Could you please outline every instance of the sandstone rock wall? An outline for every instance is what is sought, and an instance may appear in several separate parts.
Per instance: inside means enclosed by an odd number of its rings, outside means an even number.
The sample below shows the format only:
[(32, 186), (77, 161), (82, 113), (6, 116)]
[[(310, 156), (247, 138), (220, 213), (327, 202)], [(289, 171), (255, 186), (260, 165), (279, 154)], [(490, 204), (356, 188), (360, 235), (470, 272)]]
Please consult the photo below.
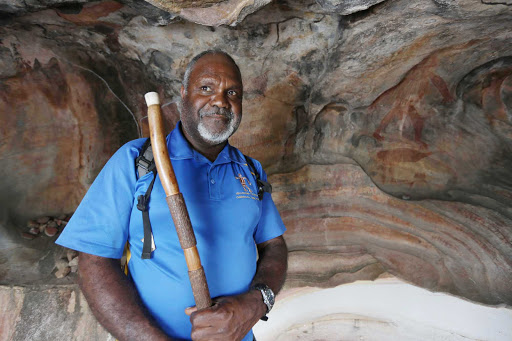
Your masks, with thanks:
[[(164, 100), (164, 109), (174, 123), (178, 119), (174, 109), (185, 64), (193, 55), (206, 49), (219, 48), (230, 53), (241, 66), (245, 85), (244, 120), (232, 143), (263, 162), (275, 189), (274, 197), (289, 231), (285, 234), (290, 250), (289, 286), (329, 286), (390, 273), (431, 290), (444, 291), (489, 304), (512, 303), (512, 125), (512, 8), (507, 4), (468, 1), (433, 1), (413, 0), (361, 1), (347, 10), (350, 1), (273, 1), (234, 26), (207, 27), (174, 18), (159, 26), (159, 12), (143, 16), (135, 6), (110, 1), (87, 3), (74, 12), (62, 7), (5, 19), (0, 27), (2, 138), (0, 158), (4, 165), (1, 201), (10, 207), (5, 226), (47, 211), (68, 210), (77, 205), (91, 180), (111, 153), (126, 140), (137, 137), (144, 111), (143, 93), (156, 89)], [(42, 201), (30, 188), (38, 188), (46, 199)], [(59, 157), (65, 166), (55, 166)]]
[(0, 286), (0, 310), (2, 318), (0, 320), (0, 340), (13, 340), (17, 341), (30, 340), (50, 341), (55, 340), (80, 340), (87, 341), (91, 340), (114, 341), (115, 339), (98, 324), (91, 312), (84, 297), (75, 285), (62, 285), (57, 287), (40, 287), (10, 287)]

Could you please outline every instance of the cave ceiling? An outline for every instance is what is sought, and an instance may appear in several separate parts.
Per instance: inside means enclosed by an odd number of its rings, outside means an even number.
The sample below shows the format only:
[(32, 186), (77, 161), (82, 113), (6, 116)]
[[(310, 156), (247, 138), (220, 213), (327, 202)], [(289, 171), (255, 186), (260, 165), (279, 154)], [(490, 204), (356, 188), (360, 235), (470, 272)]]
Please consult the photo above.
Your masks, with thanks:
[[(189, 59), (205, 49), (219, 48), (231, 54), (241, 67), (245, 89), (243, 122), (230, 142), (262, 162), (274, 187), (274, 197), (289, 231), (285, 235), (290, 251), (289, 286), (329, 286), (391, 274), (428, 289), (448, 292), (488, 304), (512, 303), (512, 77), (512, 4), (507, 1), (434, 0), (340, 1), (199, 0), (195, 1), (0, 1), (0, 102), (1, 112), (0, 174), (5, 180), (0, 187), (3, 222), (20, 223), (34, 215), (73, 211), (103, 164), (121, 144), (142, 134), (145, 113), (144, 92), (155, 90), (161, 94), (164, 111), (172, 125), (179, 119), (176, 107), (184, 68)], [(8, 234), (14, 244), (16, 236)]]

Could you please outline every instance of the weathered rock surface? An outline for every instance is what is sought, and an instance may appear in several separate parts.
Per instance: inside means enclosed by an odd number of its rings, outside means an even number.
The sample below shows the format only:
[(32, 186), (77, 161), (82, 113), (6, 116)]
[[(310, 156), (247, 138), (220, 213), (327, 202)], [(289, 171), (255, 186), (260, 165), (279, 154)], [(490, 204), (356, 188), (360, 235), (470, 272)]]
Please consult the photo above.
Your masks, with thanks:
[(317, 0), (317, 3), (321, 5), (325, 9), (329, 11), (334, 11), (340, 14), (345, 15), (353, 14), (353, 13), (361, 11), (366, 10), (372, 6), (373, 6), (386, 0)]
[[(258, 10), (273, 0), (208, 0), (186, 1), (158, 0), (147, 0), (147, 2), (134, 0), (120, 0), (119, 4), (123, 3), (133, 9), (140, 15), (144, 16), (148, 21), (155, 25), (165, 25), (179, 18), (203, 25), (212, 26), (228, 25), (235, 26), (241, 22), (246, 16), (251, 14)], [(50, 8), (54, 9), (63, 14), (76, 14), (81, 12), (91, 1), (85, 0), (42, 0), (27, 1), (11, 0), (0, 0), (0, 15), (2, 13), (8, 17), (13, 15), (18, 16), (33, 12), (41, 11)]]
[(399, 276), (416, 285), (434, 290), (446, 291), (478, 301), (494, 304), (501, 302), (512, 302), (511, 282), (512, 220), (484, 208), (456, 202), (426, 201), (405, 201), (383, 193), (356, 164), (338, 164), (334, 165), (308, 165), (293, 173), (273, 175), (270, 179), (275, 189), (274, 198), (279, 204), (279, 209), (288, 228), (286, 239), (290, 252), (290, 263), (287, 281), (287, 286), (298, 286), (305, 282), (315, 286), (330, 287), (360, 279), (374, 279), (386, 272)]
[[(160, 0), (147, 0), (143, 1), (133, 0), (121, 0), (118, 2), (127, 5), (154, 25), (166, 25), (180, 18), (195, 23), (208, 26), (217, 26), (226, 25), (235, 26), (239, 24), (249, 15), (257, 11), (272, 2), (272, 0), (196, 0), (192, 1)], [(92, 1), (84, 0), (43, 0), (24, 1), (14, 0), (0, 0), (0, 12), (8, 16), (13, 15), (21, 15), (32, 12), (40, 11), (50, 8), (66, 14), (75, 14), (80, 13), (84, 6)], [(309, 3), (307, 8), (330, 14), (334, 12), (343, 15), (348, 15), (366, 10), (386, 0), (317, 0), (319, 7)], [(502, 4), (504, 2), (490, 1), (486, 3)], [(303, 6), (303, 2), (299, 2), (299, 6)]]
[[(236, 27), (211, 28), (182, 21), (156, 27), (130, 7), (111, 2), (87, 3), (77, 14), (48, 10), (14, 19), (0, 27), (0, 103), (2, 114), (0, 154), (2, 183), (0, 190), (2, 204), (9, 212), (0, 223), (9, 227), (38, 215), (73, 210), (106, 159), (121, 143), (138, 136), (138, 123), (145, 115), (144, 92), (157, 89), (164, 103), (164, 110), (173, 123), (178, 119), (175, 109), (183, 70), (190, 57), (208, 48), (221, 48), (234, 56), (241, 66), (245, 83), (244, 120), (232, 143), (262, 162), (275, 185), (274, 197), (288, 228), (286, 236), (291, 252), (288, 286), (330, 286), (359, 279), (374, 279), (385, 271), (431, 290), (444, 291), (489, 304), (512, 303), (511, 277), (512, 271), (512, 31), (512, 7), (471, 1), (387, 1), (379, 2), (359, 1), (372, 7), (365, 11), (346, 16), (326, 9), (327, 2), (304, 1), (271, 3), (248, 17)], [(8, 233), (10, 253), (21, 242), (19, 233)], [(58, 199), (45, 200), (51, 194)]]
[(80, 10), (82, 5), (83, 4), (88, 2), (88, 0), (76, 0), (69, 2), (65, 0), (47, 0), (49, 1), (41, 0), (24, 1), (18, 0), (0, 0), (0, 12), (8, 14), (16, 14), (14, 15), (26, 14), (27, 12), (31, 12), (40, 11), (49, 8), (57, 8), (63, 5), (65, 6), (68, 4), (73, 3), (72, 7), (67, 6), (68, 9)]
[(94, 340), (111, 341), (116, 340), (100, 326), (92, 314), (85, 299), (76, 285), (67, 285), (65, 286), (53, 287), (49, 286), (45, 287), (12, 287), (0, 286), (0, 340), (11, 340), (15, 341), (30, 340), (48, 341), (53, 340), (81, 340), (85, 341)]
[(180, 17), (189, 21), (203, 25), (210, 26), (230, 25), (234, 26), (240, 23), (245, 17), (271, 2), (271, 0), (217, 0), (189, 1), (147, 0), (157, 7), (172, 13), (179, 13)]

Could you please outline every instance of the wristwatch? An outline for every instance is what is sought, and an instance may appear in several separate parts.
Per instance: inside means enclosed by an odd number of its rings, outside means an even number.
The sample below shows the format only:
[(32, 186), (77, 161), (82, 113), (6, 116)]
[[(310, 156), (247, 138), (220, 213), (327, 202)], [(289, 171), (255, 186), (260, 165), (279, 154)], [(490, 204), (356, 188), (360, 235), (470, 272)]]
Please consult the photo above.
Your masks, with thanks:
[(273, 292), (267, 285), (260, 283), (254, 285), (250, 288), (253, 290), (258, 290), (260, 291), (262, 295), (263, 301), (267, 307), (267, 310), (265, 314), (260, 319), (264, 321), (268, 321), (268, 317), (266, 316), (271, 310), (274, 304), (275, 300), (275, 296)]

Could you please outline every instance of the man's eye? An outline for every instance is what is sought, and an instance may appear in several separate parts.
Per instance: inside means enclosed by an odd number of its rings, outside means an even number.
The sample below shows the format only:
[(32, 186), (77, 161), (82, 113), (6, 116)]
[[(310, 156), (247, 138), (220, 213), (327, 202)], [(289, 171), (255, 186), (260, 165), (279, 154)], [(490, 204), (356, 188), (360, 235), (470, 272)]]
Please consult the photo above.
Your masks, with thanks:
[(237, 92), (233, 90), (229, 90), (228, 93), (228, 95), (232, 96), (236, 96), (237, 94)]
[(211, 87), (209, 86), (201, 86), (201, 88), (200, 88), (202, 91), (209, 92), (211, 91)]

